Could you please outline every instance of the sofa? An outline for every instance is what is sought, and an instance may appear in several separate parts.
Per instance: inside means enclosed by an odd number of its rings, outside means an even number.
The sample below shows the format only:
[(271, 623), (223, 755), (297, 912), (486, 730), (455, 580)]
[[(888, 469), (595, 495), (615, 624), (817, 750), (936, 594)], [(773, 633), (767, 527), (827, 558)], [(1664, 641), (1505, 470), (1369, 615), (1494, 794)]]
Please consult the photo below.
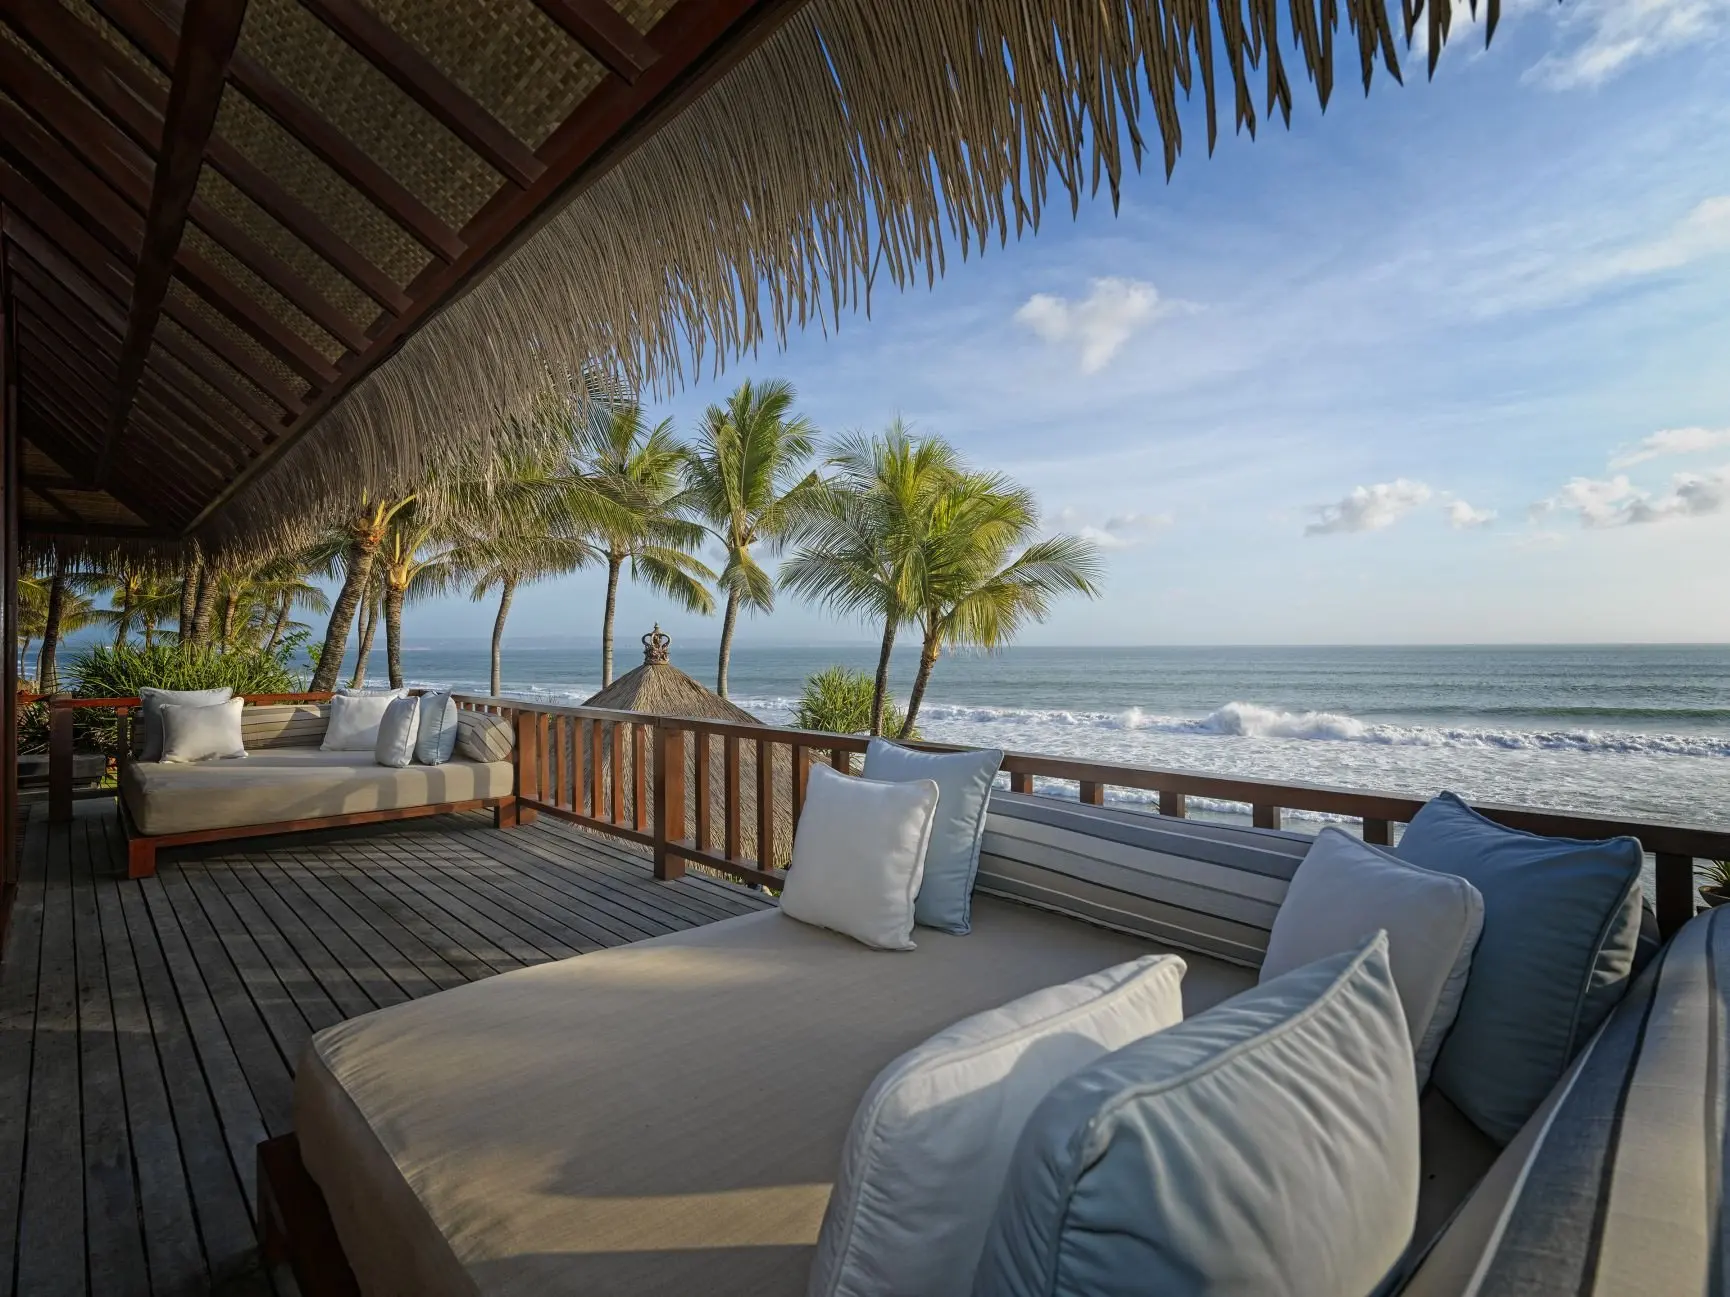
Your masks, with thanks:
[[(458, 721), (463, 733), (457, 753), (448, 763), (397, 768), (377, 764), (369, 751), (321, 751), (329, 717), (329, 704), (246, 706), (241, 718), (246, 757), (175, 764), (134, 758), (121, 765), (118, 797), (128, 839), (129, 877), (154, 874), (158, 849), (168, 846), (390, 820), (482, 808), (495, 809), (502, 827), (513, 823), (515, 770), (501, 719), (465, 710)], [(500, 759), (476, 760), (463, 751), (488, 752)]]
[[(1312, 840), (1304, 835), (1138, 815), (999, 792), (991, 800), (969, 936), (919, 929), (917, 950), (890, 956), (770, 910), (632, 945), (518, 971), (341, 1023), (314, 1036), (296, 1074), (294, 1150), (360, 1289), (365, 1294), (802, 1294), (852, 1113), (873, 1077), (890, 1061), (962, 1016), (1153, 951), (1182, 952), (1184, 1015), (1192, 1016), (1252, 985), (1285, 889)], [(1713, 915), (1699, 917), (1658, 953), (1525, 1130), (1503, 1149), (1432, 1089), (1421, 1101), (1423, 1190), (1401, 1291), (1425, 1297), (1453, 1294), (1702, 1291), (1719, 1264), (1716, 1207), (1722, 1180), (1724, 981), (1714, 971), (1730, 953), (1730, 931)], [(275, 1222), (283, 1191), (266, 1177), (263, 1211)]]

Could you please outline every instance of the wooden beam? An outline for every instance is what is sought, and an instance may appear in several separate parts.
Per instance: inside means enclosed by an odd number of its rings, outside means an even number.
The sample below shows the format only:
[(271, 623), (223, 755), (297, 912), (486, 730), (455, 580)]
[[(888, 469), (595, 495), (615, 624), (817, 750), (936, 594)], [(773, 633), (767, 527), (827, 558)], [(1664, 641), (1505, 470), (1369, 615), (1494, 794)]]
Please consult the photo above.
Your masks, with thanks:
[(302, 5), (509, 181), (524, 189), (545, 172), (545, 166), (526, 145), (410, 42), (358, 0), (301, 0)]
[(166, 297), (169, 278), (181, 241), (247, 5), (247, 0), (189, 0), (183, 19), (145, 229), (133, 278), (133, 292), (121, 355), (111, 425), (97, 464), (98, 482), (107, 477), (115, 445), (124, 427)]
[[(427, 249), (448, 262), (460, 255), (464, 247), (456, 232), (419, 199), (324, 118), (310, 104), (250, 57), (239, 53), (230, 61), (229, 74), (240, 91)], [(174, 30), (147, 0), (90, 0), (91, 5), (159, 67), (165, 69), (173, 62)], [(171, 0), (165, 0), (163, 8), (179, 9)]]
[(339, 371), (299, 333), (248, 295), (232, 289), (232, 285), (206, 258), (189, 248), (181, 248), (178, 258), (179, 277), (212, 307), (312, 385), (320, 386), (337, 381)]
[[(84, 519), (60, 498), (53, 489), (25, 480), (24, 487), (39, 498), (63, 519), (75, 526), (84, 524)], [(24, 525), (29, 526), (29, 520), (25, 519)]]
[[(44, 59), (153, 157), (160, 145), (167, 96), (142, 69), (63, 6), (31, 0), (0, 0), (0, 17)], [(389, 312), (397, 313), (409, 305), (399, 286), (295, 196), (219, 136), (212, 136), (205, 160), (252, 202)], [(193, 219), (223, 242), (195, 205)], [(306, 312), (327, 328), (331, 327), (315, 311)], [(350, 337), (331, 331), (353, 346)]]
[(534, 0), (539, 8), (562, 27), (608, 69), (628, 82), (633, 82), (657, 60), (659, 53), (607, 0)]
[[(505, 189), (488, 202), (462, 231), (463, 253), (448, 266), (430, 265), (407, 289), (414, 304), (409, 311), (370, 330), (374, 345), (339, 362), (340, 381), (313, 396), (285, 434), (232, 482), (193, 523), (196, 529), (301, 439), (336, 401), (392, 353), (417, 328), (528, 237), (574, 193), (603, 176), (653, 129), (763, 40), (804, 2), (800, 0), (708, 0), (677, 5), (655, 30), (654, 44), (661, 57), (632, 84), (614, 79), (594, 91), (538, 152), (548, 170), (527, 190)], [(103, 6), (114, 0), (93, 0)]]

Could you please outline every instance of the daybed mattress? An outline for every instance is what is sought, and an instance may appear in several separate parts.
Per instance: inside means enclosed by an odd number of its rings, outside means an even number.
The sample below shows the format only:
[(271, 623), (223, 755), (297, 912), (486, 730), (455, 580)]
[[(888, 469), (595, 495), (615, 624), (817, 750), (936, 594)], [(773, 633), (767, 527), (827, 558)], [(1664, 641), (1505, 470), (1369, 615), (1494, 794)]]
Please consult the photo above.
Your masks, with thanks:
[(511, 762), (482, 763), (459, 759), (437, 766), (412, 765), (401, 769), (375, 764), (369, 752), (328, 752), (313, 748), (265, 749), (242, 758), (192, 763), (130, 762), (123, 771), (120, 784), (129, 811), (142, 834), (157, 835), (264, 824), (504, 796), (512, 792), (514, 774)]
[[(883, 953), (768, 911), (507, 974), (342, 1023), (315, 1036), (296, 1075), (295, 1119), (305, 1165), (323, 1189), (342, 1243), (366, 1294), (475, 1295), (803, 1294), (812, 1250), (851, 1115), (870, 1079), (890, 1060), (961, 1017), (1154, 950), (1148, 942), (988, 897), (975, 897), (973, 934), (961, 938), (918, 928), (916, 952)], [(1187, 954), (1186, 1011), (1192, 1014), (1254, 983), (1254, 971)]]

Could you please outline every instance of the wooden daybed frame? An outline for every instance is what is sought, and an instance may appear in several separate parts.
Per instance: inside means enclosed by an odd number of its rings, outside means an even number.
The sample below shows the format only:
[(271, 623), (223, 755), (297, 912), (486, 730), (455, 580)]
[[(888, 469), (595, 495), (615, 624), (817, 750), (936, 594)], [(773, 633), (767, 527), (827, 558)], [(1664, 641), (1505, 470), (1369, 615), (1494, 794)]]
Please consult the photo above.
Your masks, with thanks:
[(360, 1288), (342, 1247), (322, 1191), (304, 1166), (296, 1134), (290, 1133), (261, 1142), (257, 1147), (258, 1233), (261, 1257), (266, 1265), (288, 1264), (303, 1297), (360, 1297)]

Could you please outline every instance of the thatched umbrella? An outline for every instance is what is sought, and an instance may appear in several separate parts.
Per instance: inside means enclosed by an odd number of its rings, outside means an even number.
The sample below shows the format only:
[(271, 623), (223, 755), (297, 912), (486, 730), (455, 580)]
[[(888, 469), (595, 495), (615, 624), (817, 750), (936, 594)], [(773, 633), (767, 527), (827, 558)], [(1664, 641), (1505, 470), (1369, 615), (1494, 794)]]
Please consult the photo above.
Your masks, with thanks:
[[(643, 637), (644, 662), (586, 700), (583, 706), (653, 715), (725, 722), (756, 727), (763, 725), (759, 718), (707, 688), (670, 662), (670, 639), (657, 625)], [(698, 742), (709, 743), (710, 805), (715, 825), (714, 850), (723, 850), (725, 778), (723, 738), (714, 735), (688, 737), (686, 747), (687, 823), (694, 826), (696, 809), (695, 749)], [(792, 838), (792, 764), (790, 747), (779, 744), (770, 749), (775, 821), (773, 864), (784, 867), (790, 855)], [(757, 755), (755, 743), (740, 744), (740, 852), (746, 859), (757, 860)], [(629, 768), (635, 729), (627, 729), (622, 741), (626, 764), (623, 801), (628, 817), (634, 806)], [(570, 759), (582, 778), (588, 778), (587, 754), (571, 754)], [(612, 723), (602, 723), (602, 754), (612, 752)]]

